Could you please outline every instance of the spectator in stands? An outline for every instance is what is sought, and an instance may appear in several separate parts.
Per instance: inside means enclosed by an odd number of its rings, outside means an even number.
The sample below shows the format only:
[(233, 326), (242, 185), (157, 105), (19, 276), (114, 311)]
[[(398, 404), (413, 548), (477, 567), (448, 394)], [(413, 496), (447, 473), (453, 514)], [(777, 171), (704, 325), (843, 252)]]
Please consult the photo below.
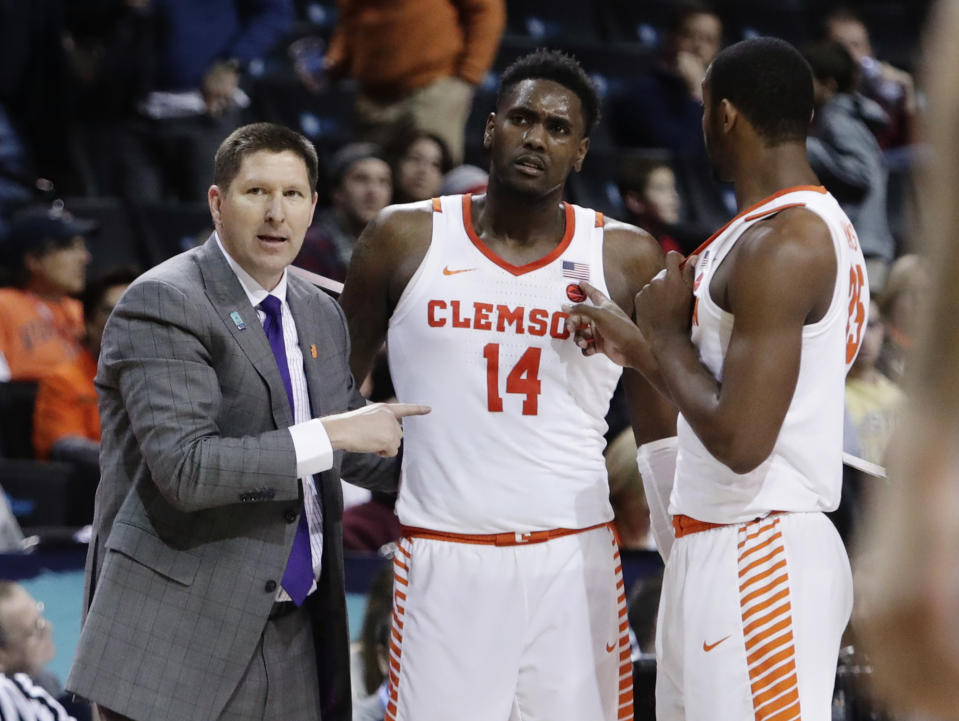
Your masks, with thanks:
[(720, 48), (722, 33), (722, 20), (711, 7), (697, 0), (687, 0), (678, 3), (667, 31), (660, 58), (656, 66), (627, 86), (624, 93), (614, 101), (610, 121), (614, 134), (621, 144), (636, 147), (665, 148), (677, 155), (705, 156), (702, 128), (702, 82), (707, 67)]
[(464, 164), (455, 167), (444, 175), (438, 191), (438, 195), (475, 194), (485, 193), (488, 183), (488, 172), (474, 165)]
[(895, 428), (903, 400), (903, 391), (876, 367), (879, 358), (885, 332), (881, 310), (878, 304), (870, 303), (868, 322), (859, 353), (846, 378), (845, 393), (847, 413), (854, 426), (859, 446), (859, 455), (870, 462), (884, 466), (886, 446)]
[(825, 41), (806, 48), (804, 54), (814, 73), (815, 113), (807, 140), (807, 147), (810, 164), (826, 188), (836, 197), (855, 228), (866, 260), (870, 286), (873, 291), (880, 289), (885, 278), (887, 266), (895, 256), (895, 242), (888, 226), (886, 205), (888, 172), (881, 150), (864, 119), (860, 99), (854, 92), (858, 69), (852, 57), (841, 44)]
[(356, 78), (360, 91), (356, 100), (356, 114), (359, 133), (363, 138), (383, 144), (399, 130), (410, 126), (430, 131), (442, 138), (457, 163), (462, 161), (465, 124), (470, 111), (475, 86), (480, 83), (494, 61), (505, 23), (505, 0), (411, 0), (385, 3), (380, 0), (338, 0), (339, 19), (324, 63), (331, 77), (346, 76)]
[(44, 608), (43, 604), (35, 600), (23, 586), (12, 581), (0, 580), (0, 672), (9, 676), (24, 673), (54, 697), (62, 692), (62, 686), (53, 674), (43, 668), (55, 657), (56, 650), (52, 636), (53, 626), (43, 614)]
[(93, 222), (72, 218), (58, 203), (51, 208), (35, 206), (25, 209), (15, 216), (6, 235), (0, 243), (1, 264), (10, 274), (10, 287), (0, 288), (0, 380), (36, 380), (61, 363), (74, 359), (81, 351), (82, 321), (81, 303), (71, 296), (81, 293), (85, 284), (85, 269), (91, 258), (84, 239), (96, 228)]
[(449, 149), (442, 137), (432, 132), (414, 129), (409, 131), (402, 132), (391, 140), (386, 149), (387, 155), (393, 168), (394, 183), (393, 204), (426, 200), (438, 195), (445, 174), (452, 170), (454, 162)]
[(240, 0), (148, 0), (142, 10), (151, 14), (154, 39), (153, 73), (147, 94), (137, 105), (138, 116), (117, 136), (115, 152), (121, 161), (121, 188), (126, 196), (136, 201), (155, 202), (171, 198), (187, 201), (202, 201), (213, 179), (209, 163), (221, 141), (244, 120), (242, 111), (250, 102), (239, 86), (241, 75), (255, 59), (264, 58), (291, 25), (294, 17), (293, 0), (260, 0), (251, 3)]
[(373, 492), (368, 500), (346, 508), (343, 513), (343, 544), (344, 550), (367, 552), (377, 552), (388, 544), (399, 540), (402, 535), (402, 528), (395, 513), (396, 493)]
[(351, 666), (354, 700), (353, 721), (383, 721), (387, 704), (387, 677), (389, 658), (389, 642), (392, 619), (393, 593), (393, 573), (392, 564), (386, 564), (373, 578), (370, 588), (359, 641), (351, 651)]
[(885, 323), (885, 336), (877, 367), (894, 382), (901, 383), (906, 369), (907, 356), (913, 347), (918, 328), (917, 323), (924, 313), (931, 283), (931, 277), (925, 259), (915, 254), (908, 254), (900, 257), (892, 264), (887, 280), (877, 301)]
[(131, 269), (118, 269), (109, 272), (88, 283), (82, 297), (84, 332), (82, 350), (74, 358), (59, 365), (39, 381), (34, 420), (34, 449), (38, 458), (68, 461), (94, 468), (98, 467), (100, 425), (94, 381), (103, 329), (114, 306), (126, 288), (139, 274)]
[(825, 37), (843, 45), (861, 70), (857, 86), (860, 93), (879, 104), (884, 112), (880, 115), (870, 114), (870, 127), (876, 135), (881, 147), (885, 149), (907, 145), (913, 142), (918, 121), (918, 105), (914, 79), (909, 73), (875, 58), (868, 30), (859, 16), (847, 7), (840, 7), (829, 13), (824, 21)]
[(27, 166), (26, 149), (4, 106), (0, 103), (0, 237), (5, 232), (7, 215), (17, 206), (29, 202), (32, 198), (33, 190), (27, 176)]
[(682, 199), (677, 189), (676, 177), (671, 164), (663, 154), (644, 153), (640, 155), (627, 155), (620, 165), (617, 177), (618, 187), (627, 216), (625, 220), (642, 228), (654, 236), (666, 252), (673, 250), (684, 253), (690, 253), (712, 232), (699, 225), (680, 221), (682, 210)]
[(330, 169), (332, 189), (331, 194), (331, 207), (317, 213), (313, 223), (307, 233), (301, 250), (294, 264), (337, 281), (344, 281), (355, 242), (364, 228), (390, 200), (393, 192), (392, 172), (379, 147), (370, 143), (354, 143), (345, 146), (335, 153), (331, 160)]
[(0, 553), (4, 553), (21, 550), (24, 537), (23, 533), (16, 518), (13, 513), (2, 486), (0, 484)]

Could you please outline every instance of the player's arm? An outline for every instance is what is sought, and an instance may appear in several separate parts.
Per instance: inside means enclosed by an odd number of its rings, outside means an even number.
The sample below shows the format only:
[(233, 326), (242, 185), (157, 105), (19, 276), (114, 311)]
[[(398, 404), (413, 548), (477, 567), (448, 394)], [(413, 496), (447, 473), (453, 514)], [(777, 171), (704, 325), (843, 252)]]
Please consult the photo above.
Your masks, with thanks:
[[(632, 319), (636, 294), (664, 267), (664, 255), (659, 245), (652, 236), (636, 227), (614, 221), (607, 221), (604, 249), (604, 264), (606, 281), (613, 300), (628, 318)], [(671, 401), (656, 389), (651, 381), (632, 368), (626, 367), (623, 374), (623, 381), (629, 414), (637, 446), (676, 434), (676, 408)]]
[(385, 339), (389, 318), (407, 284), (424, 257), (429, 245), (432, 227), (431, 206), (427, 202), (385, 207), (367, 227), (358, 240), (353, 253), (340, 303), (345, 313), (349, 329), (351, 346), (350, 364), (353, 375), (359, 382), (368, 375), (375, 355)]
[(771, 454), (794, 392), (800, 368), (802, 331), (805, 324), (821, 319), (831, 302), (837, 269), (835, 253), (827, 227), (818, 217), (804, 210), (791, 210), (751, 228), (725, 261), (730, 264), (725, 298), (715, 299), (735, 316), (720, 383), (702, 363), (690, 338), (693, 266), (680, 270), (680, 255), (672, 253), (667, 258), (667, 273), (649, 284), (637, 298), (637, 321), (659, 366), (670, 395), (710, 453), (739, 474), (753, 470)]

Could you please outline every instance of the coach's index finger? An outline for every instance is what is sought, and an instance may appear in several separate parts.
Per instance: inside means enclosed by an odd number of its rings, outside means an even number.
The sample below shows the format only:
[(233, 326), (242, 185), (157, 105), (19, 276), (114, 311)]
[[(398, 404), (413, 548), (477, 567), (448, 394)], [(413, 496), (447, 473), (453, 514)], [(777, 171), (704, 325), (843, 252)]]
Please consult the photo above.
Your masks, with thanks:
[(385, 403), (384, 405), (392, 412), (395, 418), (400, 419), (409, 416), (424, 415), (431, 412), (431, 407), (426, 405), (407, 403)]

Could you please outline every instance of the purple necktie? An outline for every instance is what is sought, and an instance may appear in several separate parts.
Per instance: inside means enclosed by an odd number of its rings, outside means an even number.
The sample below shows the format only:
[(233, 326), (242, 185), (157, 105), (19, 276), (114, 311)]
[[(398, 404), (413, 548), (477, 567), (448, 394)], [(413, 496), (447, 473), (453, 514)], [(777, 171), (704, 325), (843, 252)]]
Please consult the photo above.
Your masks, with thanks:
[[(281, 584), (296, 605), (300, 607), (306, 598), (314, 581), (308, 524), (304, 507), (300, 515), (299, 521), (291, 550)], [(295, 418), (292, 385), (283, 335), (282, 318), (282, 302), (274, 295), (268, 295), (258, 306), (266, 315), (263, 327), (276, 361), (287, 395), (291, 410)]]

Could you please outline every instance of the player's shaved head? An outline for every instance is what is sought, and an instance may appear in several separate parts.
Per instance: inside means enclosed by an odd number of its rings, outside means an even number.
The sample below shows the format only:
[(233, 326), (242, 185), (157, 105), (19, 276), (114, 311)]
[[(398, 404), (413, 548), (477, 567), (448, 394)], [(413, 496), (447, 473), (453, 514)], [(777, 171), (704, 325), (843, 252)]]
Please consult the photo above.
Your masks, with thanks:
[(809, 64), (791, 44), (777, 38), (763, 37), (741, 41), (721, 51), (710, 65), (706, 80), (709, 87), (712, 110), (716, 110), (723, 99), (727, 100), (741, 112), (761, 137), (771, 146), (786, 142), (800, 142), (805, 140), (814, 105), (813, 76)]

